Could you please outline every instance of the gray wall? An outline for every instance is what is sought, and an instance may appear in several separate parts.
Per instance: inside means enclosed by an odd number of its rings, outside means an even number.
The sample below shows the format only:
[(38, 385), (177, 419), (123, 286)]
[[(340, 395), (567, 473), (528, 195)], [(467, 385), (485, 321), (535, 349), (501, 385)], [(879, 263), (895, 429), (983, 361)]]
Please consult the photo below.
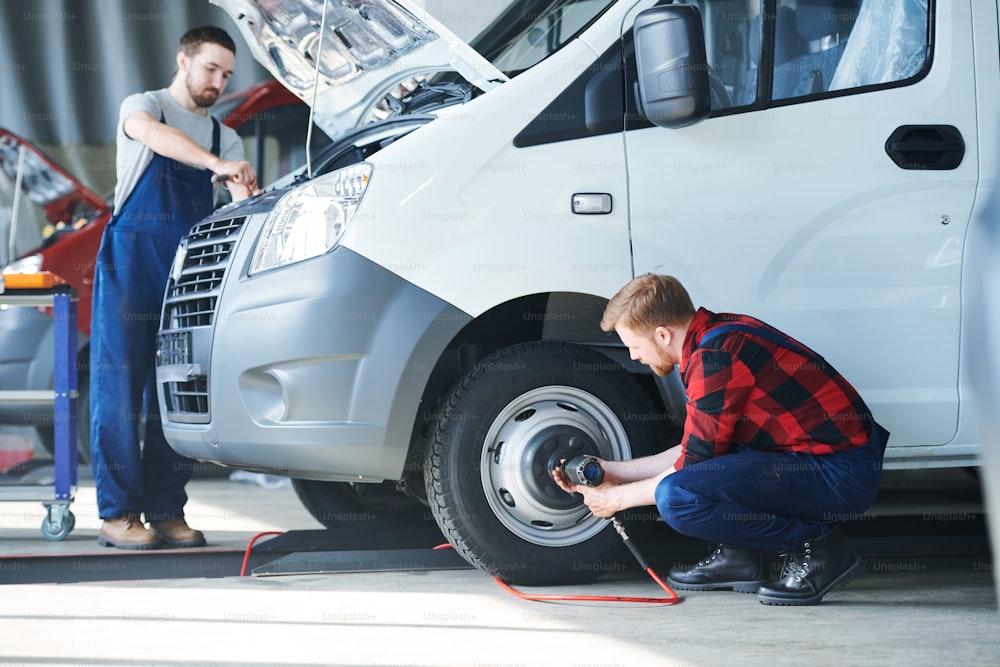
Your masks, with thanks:
[(179, 38), (186, 29), (211, 22), (231, 32), (237, 44), (237, 67), (227, 90), (236, 90), (267, 78), (267, 73), (253, 61), (228, 16), (206, 0), (3, 0), (0, 16), (0, 125), (42, 145), (101, 144), (113, 142), (118, 105), (127, 94), (168, 85), (174, 70), (174, 56)]

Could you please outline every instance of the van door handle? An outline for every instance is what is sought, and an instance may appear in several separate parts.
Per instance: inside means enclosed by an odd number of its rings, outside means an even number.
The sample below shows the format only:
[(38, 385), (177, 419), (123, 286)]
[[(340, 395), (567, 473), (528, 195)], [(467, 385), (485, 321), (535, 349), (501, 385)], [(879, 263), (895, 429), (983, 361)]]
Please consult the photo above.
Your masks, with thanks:
[(574, 193), (571, 198), (571, 209), (574, 214), (592, 215), (599, 214), (609, 214), (612, 210), (612, 198), (610, 194), (606, 193)]
[(886, 141), (885, 148), (886, 152), (896, 165), (903, 169), (912, 170), (949, 170), (957, 168), (964, 158), (965, 148), (964, 140), (959, 130), (952, 125), (905, 125), (897, 128)]

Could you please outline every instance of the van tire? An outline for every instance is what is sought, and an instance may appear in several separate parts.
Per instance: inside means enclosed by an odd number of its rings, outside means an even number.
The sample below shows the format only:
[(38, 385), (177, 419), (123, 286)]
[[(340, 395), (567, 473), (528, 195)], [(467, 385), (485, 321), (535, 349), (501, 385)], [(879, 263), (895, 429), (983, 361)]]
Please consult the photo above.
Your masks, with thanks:
[(531, 342), (504, 349), (477, 363), (444, 398), (433, 424), (424, 470), (429, 506), (443, 534), (470, 564), (513, 585), (555, 585), (587, 582), (625, 566), (618, 559), (623, 543), (607, 521), (592, 516), (580, 497), (567, 494), (556, 486), (550, 472), (560, 459), (586, 453), (610, 460), (644, 455), (666, 448), (667, 419), (637, 380), (612, 359), (589, 348), (557, 342)]
[(398, 492), (387, 483), (377, 484), (364, 484), (296, 479), (292, 479), (293, 490), (305, 509), (326, 528), (339, 528), (351, 525), (359, 525), (374, 521), (384, 525), (412, 525), (416, 523), (430, 521), (430, 515), (426, 507), (416, 499)]

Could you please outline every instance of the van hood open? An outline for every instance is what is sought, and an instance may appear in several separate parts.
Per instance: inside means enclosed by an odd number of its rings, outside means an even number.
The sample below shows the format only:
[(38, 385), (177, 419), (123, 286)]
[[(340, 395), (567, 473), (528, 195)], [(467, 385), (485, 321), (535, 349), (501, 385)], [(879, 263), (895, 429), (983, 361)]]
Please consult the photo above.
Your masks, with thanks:
[[(472, 85), (486, 91), (508, 80), (504, 74), (432, 16), (408, 0), (210, 0), (228, 13), (236, 23), (253, 55), (273, 76), (314, 109), (314, 123), (333, 139), (372, 119), (372, 111), (388, 94), (410, 81), (446, 71), (456, 71)], [(325, 35), (320, 45), (320, 34), (326, 3)]]

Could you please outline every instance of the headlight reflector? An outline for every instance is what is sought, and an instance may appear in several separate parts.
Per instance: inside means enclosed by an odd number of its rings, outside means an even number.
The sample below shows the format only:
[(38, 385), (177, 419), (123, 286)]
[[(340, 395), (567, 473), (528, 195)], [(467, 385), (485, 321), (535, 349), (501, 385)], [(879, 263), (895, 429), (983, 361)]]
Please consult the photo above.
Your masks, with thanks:
[(248, 272), (253, 274), (303, 261), (326, 253), (337, 245), (353, 218), (368, 187), (373, 168), (370, 163), (362, 162), (316, 178), (296, 188), (281, 198), (269, 215), (259, 239)]

